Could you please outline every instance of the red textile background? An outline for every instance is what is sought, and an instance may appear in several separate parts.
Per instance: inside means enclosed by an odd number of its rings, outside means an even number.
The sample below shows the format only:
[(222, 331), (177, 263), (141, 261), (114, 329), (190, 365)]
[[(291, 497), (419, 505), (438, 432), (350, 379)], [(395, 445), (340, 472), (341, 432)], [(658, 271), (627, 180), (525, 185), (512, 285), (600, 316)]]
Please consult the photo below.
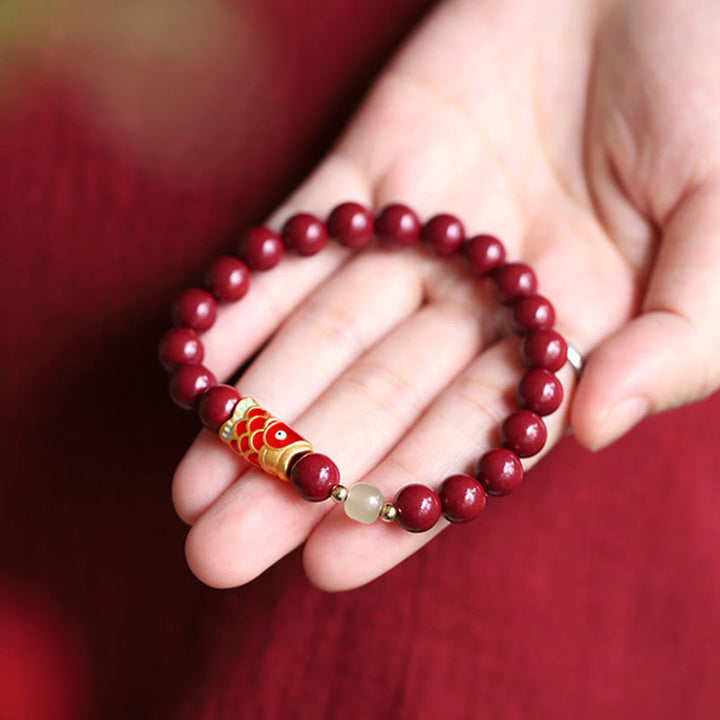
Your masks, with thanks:
[(720, 486), (717, 480), (720, 396), (646, 422), (614, 447), (593, 456), (568, 439), (543, 461), (512, 500), (495, 502), (475, 526), (453, 529), (390, 574), (357, 591), (329, 596), (308, 585), (295, 552), (245, 589), (214, 591), (193, 580), (182, 559), (184, 528), (170, 509), (169, 486), (172, 470), (196, 432), (195, 421), (170, 406), (155, 358), (155, 343), (167, 323), (167, 305), (229, 242), (233, 229), (260, 220), (325, 151), (374, 73), (429, 4), (426, 0), (308, 3), (274, 0), (251, 7), (265, 41), (283, 52), (230, 70), (224, 81), (238, 85), (237, 102), (228, 101), (229, 125), (240, 143), (218, 130), (217, 143), (226, 143), (229, 169), (190, 176), (199, 130), (176, 136), (164, 173), (116, 141), (48, 59), (10, 106), (0, 107), (0, 209), (3, 413), (0, 525), (0, 716), (1, 720), (100, 718), (509, 718), (716, 718), (720, 712)]

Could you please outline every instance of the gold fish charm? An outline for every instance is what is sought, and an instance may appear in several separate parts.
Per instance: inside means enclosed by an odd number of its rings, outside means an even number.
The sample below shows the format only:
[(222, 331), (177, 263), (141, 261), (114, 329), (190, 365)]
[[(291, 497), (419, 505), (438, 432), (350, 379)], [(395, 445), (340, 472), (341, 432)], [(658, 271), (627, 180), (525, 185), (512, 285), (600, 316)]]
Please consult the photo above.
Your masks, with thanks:
[(312, 452), (312, 445), (291, 428), (260, 407), (255, 400), (249, 397), (243, 397), (237, 404), (232, 415), (220, 428), (219, 436), (234, 451), (250, 463), (283, 480), (288, 480), (288, 471), (291, 461), (296, 455)]

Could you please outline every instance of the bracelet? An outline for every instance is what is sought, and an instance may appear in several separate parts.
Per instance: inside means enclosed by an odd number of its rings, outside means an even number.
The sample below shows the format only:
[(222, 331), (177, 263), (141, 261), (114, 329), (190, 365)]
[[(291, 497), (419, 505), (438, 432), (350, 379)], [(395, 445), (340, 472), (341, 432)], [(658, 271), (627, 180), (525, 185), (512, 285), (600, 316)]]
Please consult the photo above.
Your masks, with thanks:
[[(506, 261), (504, 246), (495, 236), (484, 234), (467, 237), (460, 219), (445, 213), (436, 215), (423, 225), (414, 211), (403, 204), (389, 204), (374, 217), (367, 208), (355, 202), (344, 202), (331, 212), (326, 223), (308, 213), (293, 214), (279, 234), (267, 227), (253, 227), (245, 233), (239, 244), (238, 257), (227, 255), (215, 260), (206, 277), (206, 289), (190, 288), (179, 295), (172, 308), (173, 328), (162, 337), (159, 346), (160, 363), (171, 373), (169, 389), (173, 401), (184, 409), (197, 409), (202, 424), (248, 462), (283, 480), (288, 480), (301, 498), (314, 502), (330, 499), (343, 505), (347, 516), (361, 523), (373, 523), (378, 517), (414, 533), (430, 530), (442, 515), (452, 523), (463, 523), (477, 518), (485, 507), (487, 495), (505, 495), (518, 488), (524, 475), (521, 460), (539, 453), (547, 441), (547, 430), (542, 418), (554, 412), (563, 400), (563, 388), (555, 373), (568, 361), (568, 344), (553, 328), (556, 313), (550, 301), (537, 293), (538, 283), (534, 271), (524, 263)], [(511, 310), (513, 331), (521, 336), (520, 356), (527, 369), (516, 390), (517, 409), (502, 423), (499, 433), (501, 447), (491, 449), (479, 459), (475, 476), (462, 473), (447, 477), (436, 491), (419, 483), (402, 488), (389, 503), (378, 488), (361, 481), (349, 488), (341, 484), (340, 470), (328, 456), (313, 452), (310, 442), (230, 385), (218, 384), (212, 372), (202, 364), (203, 346), (199, 335), (214, 324), (218, 304), (240, 300), (249, 290), (252, 272), (266, 272), (278, 264), (288, 249), (302, 256), (311, 256), (324, 249), (330, 236), (351, 250), (366, 246), (375, 236), (386, 247), (407, 247), (422, 239), (430, 250), (443, 258), (461, 252), (468, 270), (477, 278), (491, 277), (497, 299)], [(570, 346), (570, 354), (578, 355), (572, 365), (579, 370), (580, 355)]]

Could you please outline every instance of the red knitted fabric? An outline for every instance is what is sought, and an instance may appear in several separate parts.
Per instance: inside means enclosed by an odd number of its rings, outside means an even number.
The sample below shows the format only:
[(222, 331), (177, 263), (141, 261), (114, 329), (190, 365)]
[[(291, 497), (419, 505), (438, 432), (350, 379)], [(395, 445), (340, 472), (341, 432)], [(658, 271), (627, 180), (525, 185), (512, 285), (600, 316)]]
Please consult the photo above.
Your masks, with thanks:
[[(146, 91), (101, 103), (50, 54), (9, 103), (0, 106), (0, 289), (3, 317), (2, 369), (3, 441), (0, 486), (0, 714), (1, 720), (305, 718), (716, 718), (720, 712), (720, 501), (718, 427), (720, 397), (647, 421), (618, 444), (594, 456), (567, 439), (542, 462), (512, 499), (496, 501), (473, 526), (454, 527), (394, 571), (362, 589), (337, 595), (324, 594), (306, 583), (296, 552), (245, 588), (222, 592), (203, 587), (183, 563), (184, 528), (171, 509), (169, 490), (173, 468), (196, 433), (196, 421), (170, 406), (154, 346), (167, 323), (167, 309), (177, 290), (199, 279), (209, 260), (230, 246), (233, 229), (259, 221), (326, 150), (370, 79), (429, 3), (419, 0), (314, 3), (258, 2), (240, 8), (257, 28), (258, 62), (223, 59), (185, 89), (196, 113), (186, 125), (160, 113), (146, 118), (158, 85), (144, 77)], [(227, 115), (218, 125), (217, 103), (225, 99)], [(175, 103), (183, 92), (157, 99)]]

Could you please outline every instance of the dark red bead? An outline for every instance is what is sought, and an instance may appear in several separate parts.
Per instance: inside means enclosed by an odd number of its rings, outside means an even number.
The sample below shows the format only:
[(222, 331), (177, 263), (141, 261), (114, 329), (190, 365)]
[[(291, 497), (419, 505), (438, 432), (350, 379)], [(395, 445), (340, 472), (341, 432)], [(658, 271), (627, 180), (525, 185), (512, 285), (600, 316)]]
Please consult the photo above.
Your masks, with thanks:
[(523, 467), (517, 455), (508, 449), (502, 448), (496, 448), (483, 455), (478, 463), (477, 478), (487, 493), (491, 495), (506, 495), (517, 489), (523, 480)]
[(544, 446), (547, 439), (547, 429), (541, 417), (532, 411), (521, 409), (510, 415), (500, 427), (500, 439), (503, 446), (522, 458), (530, 457), (538, 453)]
[(499, 267), (495, 272), (493, 276), (496, 293), (501, 302), (508, 302), (516, 298), (534, 294), (537, 290), (538, 285), (536, 276), (533, 270), (527, 265), (523, 263), (508, 263)]
[(330, 497), (332, 489), (340, 484), (340, 473), (334, 462), (327, 456), (317, 453), (311, 453), (301, 457), (292, 467), (290, 474), (290, 483), (300, 497), (308, 501), (315, 502), (325, 500)]
[(198, 332), (202, 332), (210, 328), (214, 323), (217, 312), (217, 304), (213, 296), (204, 290), (197, 288), (191, 288), (184, 291), (176, 300), (172, 307), (172, 321), (178, 327), (188, 327)]
[(472, 476), (463, 474), (458, 474), (448, 477), (442, 484), (438, 494), (441, 501), (442, 513), (447, 520), (454, 523), (463, 523), (476, 519), (484, 509), (486, 502), (486, 494), (481, 484)]
[(397, 511), (397, 521), (400, 526), (411, 532), (424, 532), (431, 529), (439, 519), (442, 508), (439, 496), (430, 488), (420, 484), (411, 484), (401, 489), (397, 494), (393, 502)]
[(192, 409), (200, 395), (217, 384), (215, 376), (203, 365), (196, 364), (180, 366), (170, 378), (169, 389), (170, 396), (177, 405), (185, 409)]
[(165, 369), (171, 371), (182, 365), (200, 363), (203, 358), (204, 350), (198, 334), (190, 328), (183, 327), (169, 330), (161, 338), (158, 348), (158, 354), (160, 362)]
[(282, 237), (286, 246), (294, 250), (302, 256), (311, 256), (321, 251), (326, 246), (328, 239), (328, 233), (324, 223), (316, 217), (307, 213), (299, 213), (289, 218), (282, 229)]
[(476, 275), (482, 277), (489, 275), (504, 263), (506, 255), (504, 247), (500, 240), (491, 235), (483, 234), (467, 239), (461, 247), (461, 251), (471, 272)]
[(334, 208), (327, 221), (327, 228), (330, 236), (336, 238), (341, 245), (350, 248), (361, 248), (371, 241), (374, 230), (374, 217), (366, 207), (354, 202), (345, 202)]
[(516, 330), (521, 333), (534, 330), (544, 330), (551, 329), (555, 321), (555, 312), (553, 307), (548, 299), (540, 295), (529, 295), (531, 296), (520, 297), (513, 301), (512, 306), (513, 324)]
[(422, 237), (424, 242), (439, 255), (443, 256), (452, 254), (457, 251), (465, 238), (465, 230), (461, 221), (452, 215), (448, 214), (440, 214), (431, 218), (424, 226), (422, 230)]
[(542, 368), (535, 368), (529, 370), (522, 378), (517, 389), (517, 400), (520, 408), (530, 410), (541, 416), (545, 416), (554, 412), (561, 405), (563, 398), (563, 387), (557, 377), (551, 372)]
[(206, 286), (218, 301), (234, 301), (243, 297), (247, 292), (250, 286), (250, 271), (247, 265), (237, 258), (230, 256), (222, 256), (213, 263), (206, 277)]
[(231, 417), (235, 407), (240, 399), (240, 395), (234, 387), (224, 384), (213, 386), (201, 395), (198, 404), (198, 415), (204, 427), (214, 432), (218, 432), (221, 426)]
[(261, 226), (248, 229), (239, 243), (239, 254), (251, 270), (266, 271), (272, 269), (281, 261), (284, 255), (284, 246), (281, 237), (269, 228)]
[(530, 332), (523, 337), (520, 350), (522, 362), (527, 367), (540, 367), (554, 372), (563, 367), (567, 358), (567, 343), (561, 335), (553, 330), (539, 330)]
[(381, 210), (376, 219), (375, 224), (376, 233), (380, 241), (387, 245), (401, 247), (412, 245), (419, 239), (421, 230), (420, 220), (414, 211), (405, 205), (399, 204), (391, 204)]

